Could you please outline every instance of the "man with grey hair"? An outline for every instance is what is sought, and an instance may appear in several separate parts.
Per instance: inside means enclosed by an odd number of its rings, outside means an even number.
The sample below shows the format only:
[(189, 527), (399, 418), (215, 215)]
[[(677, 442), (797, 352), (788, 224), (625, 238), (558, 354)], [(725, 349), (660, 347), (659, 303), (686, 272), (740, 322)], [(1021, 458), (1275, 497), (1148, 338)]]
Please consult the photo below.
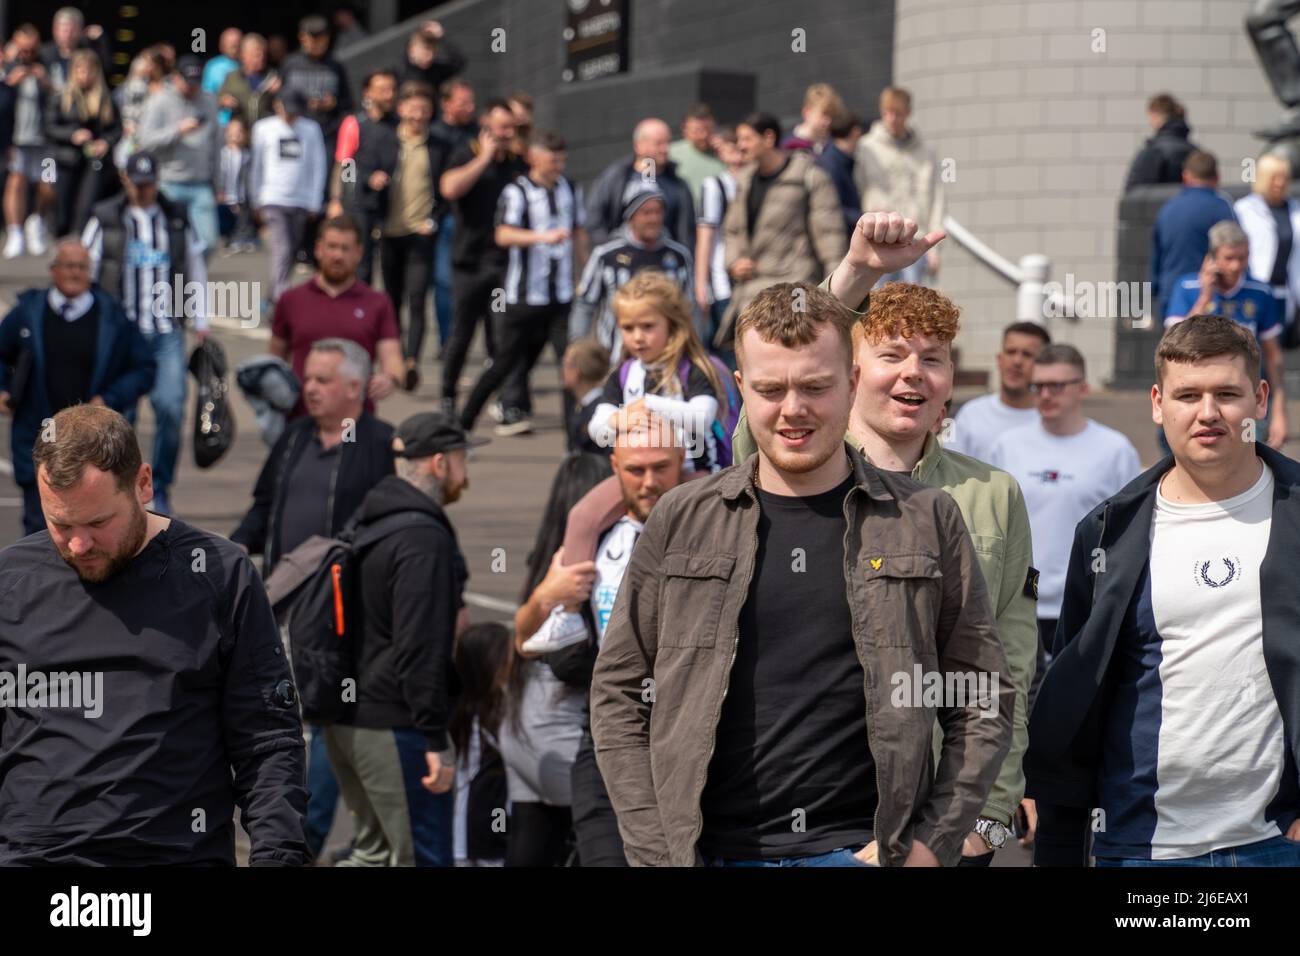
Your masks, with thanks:
[(633, 134), (633, 156), (613, 162), (600, 174), (588, 195), (586, 225), (592, 248), (605, 242), (621, 228), (625, 203), (635, 193), (648, 187), (658, 188), (665, 196), (664, 228), (673, 240), (693, 249), (695, 240), (695, 212), (690, 187), (678, 176), (676, 165), (668, 156), (671, 134), (668, 124), (659, 118), (648, 118), (638, 122)]
[(364, 410), (365, 387), (370, 377), (370, 359), (364, 348), (349, 339), (327, 337), (314, 343), (305, 364), (302, 399), (308, 415), (289, 424), (268, 456), (253, 491), (254, 503), (230, 538), (251, 553), (263, 555), (268, 576), (280, 558), (314, 535), (332, 537), (339, 533), (373, 486), (383, 477), (394, 473), (391, 451), (392, 427)]
[(1167, 328), (1193, 315), (1214, 314), (1231, 319), (1249, 328), (1258, 340), (1263, 366), (1261, 373), (1270, 386), (1270, 412), (1257, 424), (1256, 433), (1265, 436), (1269, 447), (1280, 450), (1287, 437), (1288, 425), (1284, 384), (1284, 361), (1280, 341), (1283, 325), (1276, 300), (1267, 284), (1251, 279), (1248, 272), (1249, 240), (1243, 229), (1234, 220), (1216, 222), (1209, 230), (1209, 250), (1198, 273), (1187, 273), (1176, 282), (1163, 322)]
[(82, 12), (74, 6), (64, 6), (55, 11), (52, 21), (52, 38), (40, 47), (38, 57), (46, 69), (54, 88), (60, 91), (68, 81), (71, 56), (80, 49), (87, 49), (96, 53), (105, 69), (112, 63), (106, 35), (101, 24), (86, 25)]
[[(350, 340), (336, 337), (316, 340), (307, 357), (303, 379), (302, 400), (308, 414), (289, 423), (271, 450), (254, 487), (252, 505), (230, 538), (248, 552), (264, 556), (264, 576), (269, 577), (279, 560), (313, 535), (336, 538), (373, 487), (394, 471), (391, 445), (393, 430), (389, 424), (370, 415), (364, 408), (365, 389), (370, 377), (370, 360), (365, 348)], [(305, 828), (309, 849), (319, 855), (333, 821), (340, 789), (331, 772), (321, 728), (313, 727), (308, 762), (309, 800)]]
[(395, 434), (396, 475), (382, 479), (365, 498), (355, 518), (358, 534), (383, 523), (387, 533), (362, 552), (358, 575), (363, 628), (354, 648), (357, 680), (356, 705), (345, 719), (325, 728), (329, 757), (356, 825), (355, 845), (341, 866), (452, 866), (455, 748), (447, 729), (451, 716), (452, 653), (468, 570), (444, 510), (468, 488), (467, 451), (488, 440), (470, 438), (454, 417), (440, 412), (423, 412), (404, 420)]

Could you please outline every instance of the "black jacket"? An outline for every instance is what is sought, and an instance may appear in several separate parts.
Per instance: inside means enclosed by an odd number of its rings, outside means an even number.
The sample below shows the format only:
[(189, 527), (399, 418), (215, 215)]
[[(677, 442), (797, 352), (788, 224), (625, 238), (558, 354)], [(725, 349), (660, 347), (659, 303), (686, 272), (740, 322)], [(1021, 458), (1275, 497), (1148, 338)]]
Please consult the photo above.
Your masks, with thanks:
[[(1097, 806), (1097, 778), (1116, 674), (1114, 652), (1137, 585), (1150, 554), (1149, 540), (1158, 481), (1174, 464), (1168, 456), (1088, 514), (1076, 527), (1052, 661), (1041, 686), (1029, 722), (1029, 746), (1025, 759), (1026, 795), (1036, 800), (1039, 817), (1034, 861), (1041, 865), (1086, 865), (1089, 809)], [(1271, 530), (1266, 554), (1260, 569), (1264, 656), (1284, 725), (1287, 750), (1278, 794), (1266, 811), (1286, 826), (1300, 808), (1300, 604), (1294, 573), (1300, 565), (1300, 464), (1258, 442), (1256, 451), (1273, 473), (1275, 481)], [(1104, 571), (1093, 571), (1095, 555), (1105, 555)]]
[(329, 152), (329, 160), (333, 160), (333, 148), (342, 119), (353, 110), (352, 90), (346, 69), (328, 53), (318, 61), (300, 50), (286, 55), (279, 69), (283, 90), (297, 89), (309, 100), (318, 100), (327, 94), (334, 96), (334, 105), (329, 110), (309, 109), (305, 115), (320, 124)]
[(251, 839), (251, 865), (306, 865), (310, 859), (303, 828), (307, 799), (303, 736), (290, 671), (265, 591), (249, 559), (224, 538), (174, 519), (129, 563), (104, 583), (88, 584), (60, 557), (46, 530), (27, 537), (0, 552), (0, 671), (15, 674), (24, 667), (29, 689), (35, 675), (78, 674), (81, 691), (60, 699), (61, 706), (0, 706), (0, 865), (235, 865), (234, 807)]
[(1199, 148), (1189, 141), (1190, 129), (1184, 119), (1174, 118), (1165, 122), (1155, 134), (1147, 140), (1132, 162), (1125, 185), (1125, 192), (1139, 185), (1181, 182), (1183, 163), (1191, 152)]
[(110, 118), (106, 123), (100, 115), (83, 121), (78, 115), (64, 111), (62, 94), (56, 90), (49, 95), (43, 115), (43, 129), (57, 165), (77, 167), (87, 160), (81, 146), (71, 144), (71, 138), (78, 129), (90, 129), (95, 139), (103, 139), (109, 147), (102, 160), (106, 165), (112, 163), (112, 151), (123, 133), (116, 104), (108, 97)]
[[(356, 155), (357, 187), (361, 208), (372, 225), (381, 225), (388, 214), (388, 206), (391, 184), (398, 162), (400, 149), (396, 123), (371, 123), (362, 126)], [(426, 141), (434, 204), (432, 215), (436, 219), (441, 215), (443, 203), (437, 186), (445, 161), (444, 142), (430, 130)], [(371, 189), (368, 178), (378, 170), (388, 174), (390, 183), (380, 190)]]
[[(268, 456), (254, 486), (254, 503), (230, 538), (236, 543), (245, 545), (251, 553), (264, 555), (264, 574), (269, 576), (279, 559), (280, 518), (284, 501), (292, 491), (286, 480), (318, 427), (313, 419), (305, 417), (288, 424)], [(340, 454), (334, 459), (335, 469), (328, 512), (331, 516), (330, 534), (336, 534), (342, 530), (371, 489), (384, 477), (393, 474), (392, 425), (363, 412), (356, 424), (355, 441), (342, 441)]]
[[(127, 254), (125, 214), (127, 195), (123, 192), (113, 197), (99, 201), (92, 208), (92, 218), (98, 221), (102, 235), (102, 247), (97, 284), (120, 302), (123, 298), (123, 272)], [(179, 278), (173, 280), (176, 287), (184, 289), (188, 280), (185, 274), (189, 246), (187, 238), (188, 218), (185, 207), (170, 201), (159, 192), (156, 199), (167, 221), (168, 239), (171, 263), (170, 272)]]
[[(593, 248), (613, 238), (623, 224), (623, 208), (629, 180), (642, 174), (634, 168), (634, 158), (626, 158), (611, 164), (596, 179), (588, 195), (587, 204), (586, 228)], [(696, 240), (696, 218), (690, 187), (676, 174), (676, 164), (670, 161), (655, 178), (654, 185), (664, 193), (666, 201), (664, 230), (673, 239), (690, 249), (694, 249)]]
[(401, 511), (418, 511), (435, 519), (391, 534), (367, 550), (361, 558), (360, 577), (364, 625), (356, 643), (357, 705), (345, 723), (368, 728), (415, 728), (424, 735), (428, 751), (445, 751), (449, 745), (448, 724), (457, 687), (452, 658), (455, 624), (468, 574), (454, 531), (442, 508), (423, 492), (402, 478), (392, 476), (382, 479), (367, 496), (356, 517), (360, 527)]

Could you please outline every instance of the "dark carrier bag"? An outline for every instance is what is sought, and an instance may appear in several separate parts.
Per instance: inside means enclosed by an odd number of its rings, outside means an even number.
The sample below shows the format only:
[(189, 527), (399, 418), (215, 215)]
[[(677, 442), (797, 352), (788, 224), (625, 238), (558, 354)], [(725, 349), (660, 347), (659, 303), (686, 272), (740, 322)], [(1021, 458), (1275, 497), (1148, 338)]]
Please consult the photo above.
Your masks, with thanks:
[(421, 511), (398, 512), (360, 528), (350, 525), (335, 539), (313, 536), (282, 558), (266, 582), (268, 597), (289, 646), (289, 654), (304, 721), (314, 724), (334, 724), (347, 716), (356, 699), (355, 643), (363, 622), (359, 569), (364, 551), (392, 533), (406, 528), (438, 524), (433, 517)]

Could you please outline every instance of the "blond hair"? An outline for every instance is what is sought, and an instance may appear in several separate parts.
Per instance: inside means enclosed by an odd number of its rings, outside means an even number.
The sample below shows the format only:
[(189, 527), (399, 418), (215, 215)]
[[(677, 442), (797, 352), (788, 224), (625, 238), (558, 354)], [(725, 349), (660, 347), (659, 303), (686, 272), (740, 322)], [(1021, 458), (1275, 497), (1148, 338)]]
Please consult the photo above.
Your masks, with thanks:
[[(664, 272), (657, 270), (645, 270), (636, 274), (616, 291), (612, 304), (616, 318), (620, 320), (627, 309), (637, 304), (646, 304), (666, 319), (669, 332), (665, 350), (657, 361), (657, 376), (651, 391), (659, 392), (672, 382), (683, 359), (687, 359), (706, 376), (718, 400), (720, 421), (728, 408), (727, 392), (693, 325), (690, 306), (681, 288)], [(630, 357), (625, 345), (620, 349), (619, 364)]]
[(1252, 189), (1255, 193), (1265, 193), (1268, 189), (1268, 183), (1274, 173), (1278, 171), (1284, 171), (1289, 181), (1292, 172), (1290, 162), (1284, 155), (1274, 152), (1268, 152), (1259, 158), (1256, 165), (1256, 174)]
[[(61, 95), (61, 108), (65, 114), (74, 114), (83, 122), (94, 120), (107, 124), (112, 122), (114, 114), (112, 99), (105, 81), (99, 57), (93, 50), (80, 49), (74, 52), (69, 63), (68, 78)], [(72, 75), (78, 66), (89, 62), (95, 79), (94, 85), (88, 90), (84, 90), (72, 80)]]

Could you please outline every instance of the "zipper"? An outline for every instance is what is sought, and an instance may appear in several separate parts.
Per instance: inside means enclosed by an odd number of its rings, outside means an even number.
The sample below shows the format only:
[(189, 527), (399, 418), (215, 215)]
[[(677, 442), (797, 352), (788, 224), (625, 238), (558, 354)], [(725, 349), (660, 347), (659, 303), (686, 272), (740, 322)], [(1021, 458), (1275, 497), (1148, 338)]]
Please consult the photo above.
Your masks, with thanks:
[(279, 535), (274, 532), (275, 524), (280, 508), (280, 496), (283, 485), (292, 460), (293, 453), (297, 446), (300, 436), (295, 436), (285, 451), (281, 467), (277, 476), (272, 498), (272, 504), (267, 526), (268, 541), (264, 545), (264, 550), (268, 565), (273, 567), (280, 555), (276, 554)]
[[(708, 751), (695, 785), (697, 812), (696, 826), (690, 842), (692, 847), (696, 847), (703, 828), (703, 813), (701, 801), (709, 767), (716, 748), (716, 737), (722, 709), (729, 689), (730, 674), (738, 654), (739, 634), (739, 612), (733, 629), (732, 649), (725, 673), (722, 693), (711, 724), (712, 729)], [(758, 513), (756, 509), (752, 527), (752, 536), (753, 547), (744, 583), (744, 592), (747, 596), (753, 574), (758, 545)], [(756, 497), (752, 497), (753, 507), (758, 510), (759, 504)]]
[[(873, 743), (874, 724), (873, 719), (873, 702), (864, 689), (866, 700), (866, 718), (868, 745), (872, 758), (877, 798), (877, 805), (873, 818), (873, 838), (877, 844), (877, 860), (883, 860), (883, 846), (879, 834), (879, 819), (882, 790), (881, 792), (879, 765)], [(846, 594), (850, 600), (851, 614), (854, 604), (851, 591), (849, 537), (854, 524), (849, 513), (849, 504), (856, 489), (856, 484), (846, 496), (843, 507), (846, 524), (844, 535), (844, 563)], [(859, 659), (866, 673), (868, 688), (875, 688), (869, 655), (859, 654)], [(855, 638), (855, 650), (859, 647)]]
[(341, 469), (343, 457), (347, 443), (342, 441), (340, 449), (332, 470), (327, 498), (325, 514), (328, 528), (332, 537), (334, 528), (333, 514), (335, 491), (338, 474)]

